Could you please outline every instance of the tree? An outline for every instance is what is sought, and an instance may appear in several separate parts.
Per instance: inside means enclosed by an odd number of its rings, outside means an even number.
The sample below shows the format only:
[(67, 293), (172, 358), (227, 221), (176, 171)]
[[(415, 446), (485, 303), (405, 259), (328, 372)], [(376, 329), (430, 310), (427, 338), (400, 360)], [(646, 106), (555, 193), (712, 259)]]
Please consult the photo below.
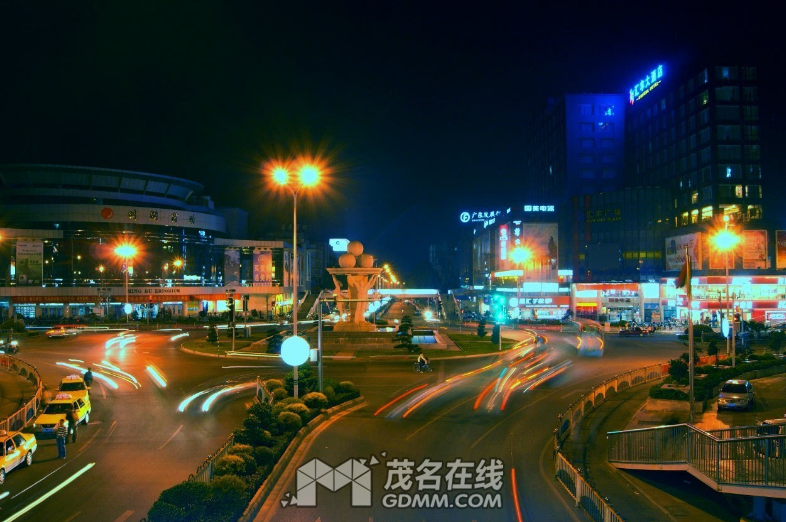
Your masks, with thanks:
[(492, 334), (490, 340), (492, 344), (498, 344), (500, 341), (500, 326), (499, 324), (495, 324), (492, 330)]
[(715, 356), (715, 363), (717, 367), (718, 355), (719, 352), (717, 340), (718, 339), (714, 338), (710, 340), (707, 349), (707, 354), (710, 356)]
[(218, 334), (217, 329), (215, 325), (211, 325), (208, 329), (207, 341), (211, 343), (217, 344), (218, 342)]
[(682, 357), (680, 358), (671, 360), (668, 372), (671, 377), (678, 382), (688, 378), (689, 372), (688, 368), (688, 364)]
[(769, 340), (769, 349), (776, 353), (779, 353), (784, 343), (784, 333), (777, 330), (775, 330), (770, 333)]
[(478, 337), (484, 337), (487, 333), (485, 328), (486, 324), (486, 320), (485, 318), (481, 318), (478, 324), (477, 329), (477, 333)]
[(281, 349), (281, 345), (283, 341), (283, 337), (277, 329), (272, 328), (267, 331), (267, 353), (280, 353)]
[(393, 348), (404, 348), (408, 350), (408, 352), (413, 353), (419, 351), (419, 346), (412, 343), (412, 336), (411, 332), (412, 324), (412, 319), (408, 316), (404, 316), (402, 319), (398, 329), (396, 337), (397, 343)]

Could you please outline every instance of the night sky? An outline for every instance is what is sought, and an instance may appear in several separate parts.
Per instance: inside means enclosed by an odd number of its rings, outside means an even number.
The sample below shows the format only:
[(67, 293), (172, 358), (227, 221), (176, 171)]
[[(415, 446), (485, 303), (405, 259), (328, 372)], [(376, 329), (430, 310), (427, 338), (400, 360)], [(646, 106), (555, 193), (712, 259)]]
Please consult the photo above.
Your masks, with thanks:
[(459, 228), (458, 212), (475, 207), (501, 208), (519, 203), (526, 178), (524, 145), (532, 117), (545, 107), (546, 99), (567, 92), (626, 92), (629, 85), (657, 63), (690, 59), (703, 53), (731, 56), (759, 66), (764, 176), (772, 181), (784, 172), (783, 31), (780, 16), (754, 3), (713, 3), (696, 12), (685, 11), (686, 3), (629, 2), (615, 6), (587, 1), (587, 11), (548, 1), (535, 6), (493, 7), (488, 3), (433, 3), (405, 8), (401, 3), (277, 2), (156, 2), (70, 2), (16, 2), (2, 7), (3, 76), (0, 84), (3, 106), (0, 163), (27, 162), (109, 167), (176, 176), (201, 182), (219, 205), (250, 209), (254, 235), (291, 223), (291, 198), (271, 196), (262, 182), (260, 164), (283, 151), (326, 151), (336, 169), (332, 195), (300, 205), (300, 219), (310, 227), (313, 238), (344, 237), (363, 241), (368, 251), (407, 269), (427, 259), (427, 245), (451, 239)]

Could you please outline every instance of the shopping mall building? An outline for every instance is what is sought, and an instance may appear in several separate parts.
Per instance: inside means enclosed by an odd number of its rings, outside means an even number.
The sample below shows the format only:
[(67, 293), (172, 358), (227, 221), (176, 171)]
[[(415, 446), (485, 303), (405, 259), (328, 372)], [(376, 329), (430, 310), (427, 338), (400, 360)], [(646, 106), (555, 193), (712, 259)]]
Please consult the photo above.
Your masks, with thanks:
[[(217, 208), (199, 183), (161, 175), (110, 169), (52, 165), (0, 165), (0, 317), (11, 316), (51, 318), (83, 316), (88, 314), (120, 316), (126, 302), (126, 274), (128, 299), (138, 317), (155, 317), (165, 308), (175, 316), (225, 311), (227, 294), (248, 295), (248, 308), (266, 315), (284, 313), (291, 307), (292, 244), (281, 240), (261, 241), (248, 239), (248, 213), (238, 208)], [(298, 254), (300, 296), (311, 287), (312, 277), (312, 251), (301, 244)], [(114, 253), (118, 245), (132, 245), (137, 252), (132, 259), (124, 260)]]

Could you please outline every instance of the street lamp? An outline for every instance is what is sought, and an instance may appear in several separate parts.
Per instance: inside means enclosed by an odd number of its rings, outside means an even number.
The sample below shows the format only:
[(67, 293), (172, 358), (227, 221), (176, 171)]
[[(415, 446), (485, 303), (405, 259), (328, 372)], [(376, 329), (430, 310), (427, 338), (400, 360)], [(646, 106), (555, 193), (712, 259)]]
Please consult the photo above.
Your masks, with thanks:
[(182, 259), (178, 258), (172, 262), (173, 268), (173, 279), (175, 279), (175, 283), (177, 282), (175, 276), (177, 270), (181, 270), (184, 269), (185, 265), (184, 261)]
[(725, 263), (726, 295), (726, 320), (729, 325), (729, 333), (727, 337), (727, 353), (732, 352), (732, 366), (736, 367), (736, 349), (734, 337), (735, 333), (733, 320), (729, 321), (730, 316), (729, 312), (730, 308), (729, 277), (729, 252), (734, 250), (740, 241), (740, 237), (733, 232), (729, 230), (729, 215), (723, 215), (724, 225), (724, 229), (716, 233), (712, 239), (716, 250), (724, 253)]
[(130, 307), (128, 285), (129, 261), (133, 259), (137, 252), (136, 248), (129, 244), (123, 244), (116, 247), (114, 251), (116, 255), (124, 260), (125, 268), (125, 294), (126, 300), (124, 308), (127, 318), (127, 322), (129, 322)]

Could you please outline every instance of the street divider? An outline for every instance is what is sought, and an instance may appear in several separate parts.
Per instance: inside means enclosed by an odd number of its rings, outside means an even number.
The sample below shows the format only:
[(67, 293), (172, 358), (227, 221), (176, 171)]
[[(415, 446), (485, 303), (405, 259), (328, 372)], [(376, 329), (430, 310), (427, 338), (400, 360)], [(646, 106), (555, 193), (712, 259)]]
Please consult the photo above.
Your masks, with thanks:
[(34, 421), (43, 393), (43, 384), (39, 373), (35, 367), (15, 357), (7, 355), (0, 355), (0, 368), (18, 375), (30, 381), (36, 389), (34, 396), (9, 417), (0, 422), (0, 429), (7, 431), (18, 431)]

